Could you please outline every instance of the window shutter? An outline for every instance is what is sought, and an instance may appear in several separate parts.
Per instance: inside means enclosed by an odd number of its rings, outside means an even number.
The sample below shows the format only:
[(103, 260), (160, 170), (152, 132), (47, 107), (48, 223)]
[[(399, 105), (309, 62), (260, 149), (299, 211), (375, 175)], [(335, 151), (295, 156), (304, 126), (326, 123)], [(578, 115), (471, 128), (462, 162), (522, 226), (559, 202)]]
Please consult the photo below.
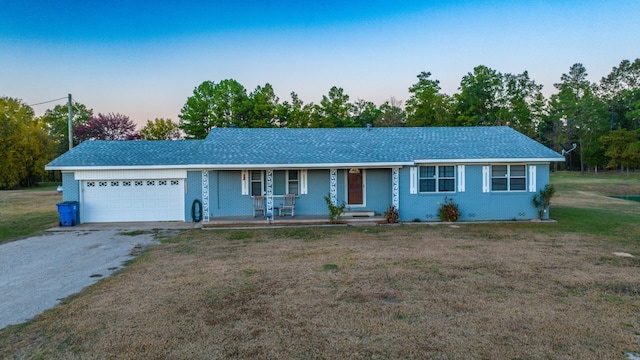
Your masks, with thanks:
[(457, 170), (458, 168), (458, 192), (465, 192), (465, 165), (458, 165)]
[(418, 179), (418, 171), (417, 167), (410, 167), (410, 194), (417, 194), (418, 192), (418, 185), (417, 187)]
[(530, 165), (529, 168), (529, 191), (532, 192), (536, 192), (537, 185), (536, 182), (536, 173), (537, 167), (534, 165)]
[(246, 170), (242, 170), (241, 173), (241, 182), (242, 186), (241, 187), (242, 195), (249, 195), (249, 172)]
[(308, 194), (307, 181), (307, 171), (305, 168), (304, 170), (300, 170), (300, 193), (303, 194)]
[(487, 193), (490, 192), (490, 166), (483, 166), (482, 168), (482, 172), (483, 176), (482, 177), (483, 181), (482, 188), (483, 193)]

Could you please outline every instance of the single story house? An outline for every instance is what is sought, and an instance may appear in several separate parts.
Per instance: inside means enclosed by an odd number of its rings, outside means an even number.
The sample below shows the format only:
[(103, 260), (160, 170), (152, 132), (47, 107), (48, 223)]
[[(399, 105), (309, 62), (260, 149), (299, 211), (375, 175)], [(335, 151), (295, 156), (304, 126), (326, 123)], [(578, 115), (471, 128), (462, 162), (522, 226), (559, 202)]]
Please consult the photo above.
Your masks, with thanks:
[(78, 222), (186, 221), (200, 220), (192, 215), (195, 202), (204, 222), (220, 217), (251, 216), (254, 212), (254, 197), (263, 196), (266, 213), (277, 213), (277, 208), (286, 194), (295, 196), (295, 215), (329, 215), (324, 198), (328, 195), (333, 204), (345, 202), (349, 210), (380, 215), (390, 206), (396, 206), (401, 221), (438, 221), (438, 206), (447, 198), (459, 204), (461, 221), (530, 219), (539, 217), (531, 197), (549, 182), (549, 163), (564, 161), (563, 156), (508, 127), (462, 127), (376, 128), (369, 127), (305, 129), (275, 128), (213, 128), (205, 140), (153, 141), (86, 141), (46, 165), (46, 170), (61, 170), (63, 180), (63, 201), (79, 201)]

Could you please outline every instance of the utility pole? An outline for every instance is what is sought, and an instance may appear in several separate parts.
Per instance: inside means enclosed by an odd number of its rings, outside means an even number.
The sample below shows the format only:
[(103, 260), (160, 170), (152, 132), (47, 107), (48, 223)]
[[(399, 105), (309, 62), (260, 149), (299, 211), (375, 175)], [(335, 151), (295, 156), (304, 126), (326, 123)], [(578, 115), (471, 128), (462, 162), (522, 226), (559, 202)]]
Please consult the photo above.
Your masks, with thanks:
[(68, 93), (68, 130), (69, 146), (69, 150), (71, 150), (73, 146), (73, 123), (72, 118), (73, 120), (72, 99), (72, 95)]

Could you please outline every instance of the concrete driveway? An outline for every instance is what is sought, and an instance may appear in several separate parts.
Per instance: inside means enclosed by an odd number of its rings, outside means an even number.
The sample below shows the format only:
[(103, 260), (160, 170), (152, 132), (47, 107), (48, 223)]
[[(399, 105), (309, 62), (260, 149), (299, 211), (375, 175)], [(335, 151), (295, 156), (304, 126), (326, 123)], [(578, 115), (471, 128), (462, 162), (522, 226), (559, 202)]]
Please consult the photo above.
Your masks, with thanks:
[[(57, 228), (42, 235), (0, 245), (0, 329), (10, 325), (22, 323), (31, 319), (36, 315), (58, 304), (60, 300), (80, 291), (84, 288), (121, 269), (124, 261), (129, 260), (144, 248), (158, 243), (156, 236), (166, 236), (184, 228), (194, 228), (194, 223), (141, 223), (137, 224), (85, 224), (74, 227)], [(145, 232), (128, 235), (131, 230), (142, 230)]]

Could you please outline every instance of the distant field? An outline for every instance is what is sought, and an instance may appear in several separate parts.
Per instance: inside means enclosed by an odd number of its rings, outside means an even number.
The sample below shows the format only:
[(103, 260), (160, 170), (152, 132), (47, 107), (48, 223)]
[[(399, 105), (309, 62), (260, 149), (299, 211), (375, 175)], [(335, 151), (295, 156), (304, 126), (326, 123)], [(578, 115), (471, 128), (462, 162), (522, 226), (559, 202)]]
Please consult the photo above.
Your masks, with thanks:
[(23, 190), (6, 190), (0, 191), (0, 244), (9, 241), (24, 237), (44, 230), (53, 226), (57, 226), (59, 219), (56, 204), (62, 201), (62, 195), (56, 191), (56, 186), (49, 186)]
[(24, 324), (0, 330), (0, 358), (141, 358), (162, 359), (225, 358), (256, 359), (320, 358), (383, 359), (414, 358), (453, 359), (626, 359), (625, 352), (640, 352), (640, 282), (640, 203), (608, 197), (640, 192), (640, 177), (614, 174), (592, 176), (558, 173), (551, 178), (558, 190), (550, 214), (558, 223), (514, 223), (285, 228), (279, 229), (187, 230), (148, 250), (123, 271), (65, 300), (63, 304)]

